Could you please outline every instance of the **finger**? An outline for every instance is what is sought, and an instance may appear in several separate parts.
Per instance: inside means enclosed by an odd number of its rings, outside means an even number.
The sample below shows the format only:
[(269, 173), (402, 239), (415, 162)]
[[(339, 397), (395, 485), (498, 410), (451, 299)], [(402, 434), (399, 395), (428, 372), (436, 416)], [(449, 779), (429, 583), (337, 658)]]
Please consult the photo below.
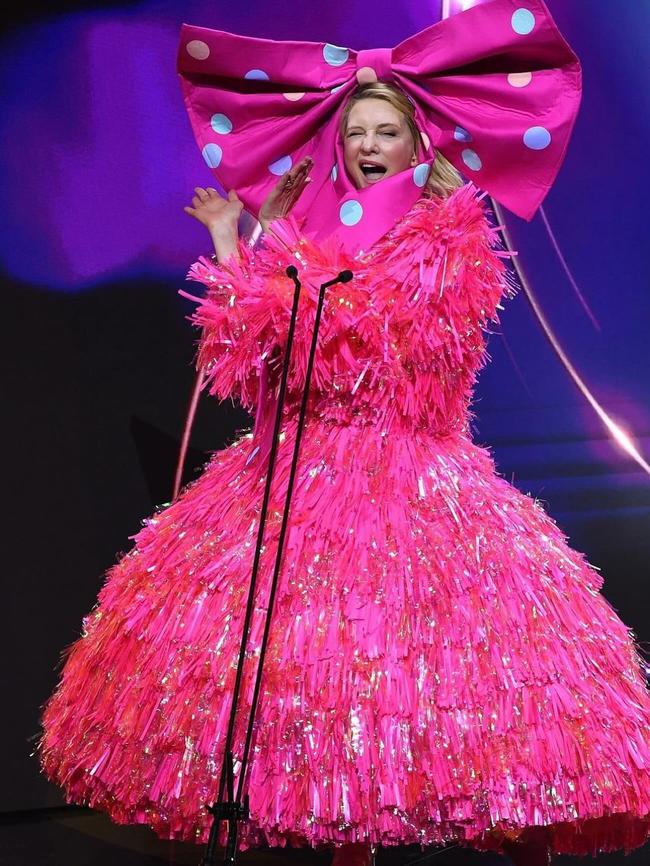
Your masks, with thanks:
[(305, 158), (296, 168), (292, 176), (293, 184), (301, 183), (308, 174), (312, 167), (312, 162)]
[(207, 190), (206, 191), (210, 197), (220, 196), (218, 192), (215, 188), (209, 187), (205, 189)]
[(308, 184), (306, 183), (296, 188), (295, 193), (291, 199), (291, 207), (293, 207), (300, 198), (305, 190)]
[(192, 206), (197, 209), (201, 207), (204, 201), (197, 196), (192, 197)]
[(298, 166), (299, 170), (308, 172), (313, 166), (313, 159), (310, 157), (304, 157), (300, 162)]
[(284, 191), (290, 191), (298, 184), (303, 176), (303, 173), (298, 169), (288, 171), (286, 174), (281, 180), (281, 189)]
[(310, 169), (310, 163), (306, 159), (302, 159), (298, 164), (293, 170), (295, 176), (305, 174)]
[(306, 187), (313, 182), (313, 178), (310, 176), (308, 176), (303, 179), (302, 185), (301, 183), (298, 193), (299, 196), (302, 192), (303, 192)]
[(196, 216), (197, 212), (194, 208), (188, 206), (184, 206), (183, 208), (184, 212), (192, 216)]
[(289, 185), (294, 185), (299, 182), (303, 179), (307, 172), (306, 167), (299, 167), (291, 176), (291, 184)]
[(312, 178), (307, 174), (300, 177), (299, 181), (296, 185), (298, 188), (303, 189), (305, 185), (306, 185), (312, 181)]
[(239, 197), (236, 191), (237, 190), (231, 189), (228, 193), (228, 197), (229, 201), (240, 201)]
[(196, 187), (195, 192), (198, 198), (202, 201), (207, 199), (208, 197), (206, 190), (200, 187)]
[(295, 177), (293, 184), (288, 188), (288, 192), (293, 195), (301, 190), (304, 186), (305, 181), (306, 177), (303, 173)]
[(283, 197), (282, 202), (282, 206), (285, 212), (287, 212), (291, 210), (299, 199), (304, 191), (306, 184), (302, 183), (301, 184), (297, 184), (288, 191), (286, 196)]

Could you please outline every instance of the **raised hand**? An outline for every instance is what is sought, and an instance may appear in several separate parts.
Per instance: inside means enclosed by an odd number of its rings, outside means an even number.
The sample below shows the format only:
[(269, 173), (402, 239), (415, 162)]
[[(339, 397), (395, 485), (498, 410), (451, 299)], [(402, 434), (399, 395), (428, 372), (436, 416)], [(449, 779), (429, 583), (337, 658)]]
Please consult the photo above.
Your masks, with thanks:
[(205, 188), (197, 187), (191, 205), (183, 208), (186, 213), (199, 221), (209, 230), (219, 262), (224, 262), (231, 254), (238, 256), (237, 247), (238, 233), (237, 224), (243, 208), (243, 204), (235, 190), (230, 190), (226, 199), (213, 188)]
[(266, 231), (270, 222), (276, 219), (286, 216), (291, 210), (310, 181), (309, 173), (313, 165), (313, 158), (306, 156), (290, 170), (283, 174), (276, 185), (272, 190), (260, 209), (259, 218), (262, 228)]
[(220, 233), (237, 236), (237, 224), (243, 208), (243, 204), (234, 189), (229, 191), (227, 198), (223, 198), (214, 188), (207, 188), (195, 187), (195, 195), (192, 199), (192, 206), (185, 206), (183, 210), (207, 227), (212, 234), (216, 230)]

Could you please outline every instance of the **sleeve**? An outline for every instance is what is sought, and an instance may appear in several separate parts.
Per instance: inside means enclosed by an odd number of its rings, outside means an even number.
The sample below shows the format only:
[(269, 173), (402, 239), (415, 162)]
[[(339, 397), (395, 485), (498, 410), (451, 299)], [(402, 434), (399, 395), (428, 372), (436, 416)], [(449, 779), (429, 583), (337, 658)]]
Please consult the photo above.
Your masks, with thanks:
[(396, 330), (402, 333), (405, 349), (411, 362), (417, 366), (447, 368), (450, 374), (461, 367), (476, 369), (484, 359), (486, 339), (493, 323), (498, 323), (502, 299), (515, 295), (517, 285), (505, 262), (512, 254), (503, 248), (497, 227), (491, 225), (481, 195), (473, 184), (467, 184), (454, 192), (439, 208), (423, 208), (415, 214), (388, 261), (387, 273), (395, 275), (401, 270), (403, 277), (402, 299), (395, 320)]
[[(265, 363), (271, 376), (279, 380), (287, 342), (294, 294), (294, 283), (285, 272), (290, 264), (297, 265), (302, 284), (289, 373), (289, 386), (302, 389), (306, 372), (320, 285), (351, 265), (343, 253), (332, 246), (315, 245), (300, 235), (296, 222), (290, 218), (275, 223), (273, 232), (254, 250), (242, 239), (238, 244), (239, 259), (234, 255), (221, 264), (202, 256), (190, 268), (187, 279), (205, 285), (208, 289), (201, 298), (184, 291), (179, 293), (198, 304), (189, 319), (200, 331), (195, 365), (206, 373), (205, 387), (210, 394), (222, 400), (228, 397), (236, 399), (247, 409), (253, 410), (258, 401), (260, 377)], [(378, 315), (365, 304), (362, 289), (353, 280), (350, 284), (337, 285), (328, 290), (319, 328), (319, 347), (312, 376), (312, 388), (324, 387), (336, 374), (362, 368), (366, 347), (376, 340), (381, 326)]]

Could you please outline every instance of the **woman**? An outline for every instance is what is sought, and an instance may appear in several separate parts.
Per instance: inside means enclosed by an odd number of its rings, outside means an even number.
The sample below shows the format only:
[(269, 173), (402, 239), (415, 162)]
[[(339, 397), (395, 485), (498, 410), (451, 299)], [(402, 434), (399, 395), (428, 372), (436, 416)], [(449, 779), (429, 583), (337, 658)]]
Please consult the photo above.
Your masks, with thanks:
[[(504, 297), (513, 293), (495, 231), (486, 218), (480, 195), (437, 155), (423, 180), (421, 146), (412, 103), (397, 88), (377, 83), (355, 89), (341, 117), (342, 170), (356, 191), (337, 211), (346, 231), (353, 202), (375, 202), (406, 183), (420, 187), (417, 200), (371, 246), (350, 249), (337, 233), (317, 239), (304, 233), (310, 214), (293, 217), (321, 166), (304, 156), (280, 179), (259, 210), (266, 237), (256, 250), (236, 238), (236, 224), (242, 206), (234, 189), (224, 201), (211, 189), (198, 188), (188, 213), (209, 227), (218, 261), (200, 258), (189, 275), (209, 289), (191, 318), (202, 329), (198, 357), (212, 395), (237, 398), (255, 413), (255, 431), (213, 455), (204, 472), (136, 535), (134, 549), (112, 568), (82, 637), (70, 648), (60, 685), (45, 709), (41, 759), (47, 776), (64, 786), (69, 799), (106, 810), (116, 821), (149, 823), (160, 836), (205, 840), (211, 820), (203, 805), (215, 798), (273, 418), (293, 290), (284, 271), (297, 265), (303, 284), (249, 651), (255, 658), (287, 484), (319, 284), (346, 268), (354, 273), (352, 283), (332, 289), (323, 312), (307, 417), (249, 771), (250, 819), (242, 829), (243, 844), (330, 845), (341, 864), (369, 858), (370, 845), (450, 842), (508, 852), (518, 864), (546, 864), (553, 852), (590, 853), (642, 845), (650, 831), (650, 703), (634, 639), (599, 591), (603, 581), (540, 506), (498, 476), (488, 451), (471, 443), (469, 405), (477, 372), (486, 360), (485, 332)], [(235, 731), (235, 758), (241, 754), (244, 719)], [(252, 671), (244, 675), (244, 705), (250, 700)]]
[[(612, 646), (625, 646), (626, 639), (622, 638), (625, 629), (601, 596), (596, 596), (597, 600), (593, 605), (591, 598), (601, 584), (601, 579), (589, 568), (580, 555), (568, 548), (559, 530), (541, 510), (539, 504), (518, 493), (494, 476), (491, 462), (484, 451), (474, 447), (466, 451), (468, 433), (466, 427), (467, 416), (465, 409), (460, 410), (471, 388), (475, 372), (484, 360), (483, 338), (473, 330), (477, 323), (484, 327), (488, 320), (496, 318), (496, 309), (502, 293), (508, 293), (506, 274), (496, 252), (490, 251), (488, 241), (493, 239), (493, 235), (473, 198), (471, 205), (467, 199), (467, 189), (459, 189), (460, 180), (455, 170), (438, 154), (435, 164), (436, 171), (432, 173), (425, 195), (405, 219), (401, 227), (394, 229), (398, 236), (409, 237), (408, 223), (416, 214), (425, 220), (418, 222), (419, 232), (426, 226), (427, 232), (433, 233), (436, 223), (444, 222), (448, 225), (463, 225), (463, 238), (469, 245), (465, 252), (467, 259), (479, 258), (484, 260), (482, 279), (486, 281), (476, 295), (473, 302), (480, 307), (480, 314), (474, 309), (473, 319), (468, 307), (463, 307), (458, 296), (453, 298), (452, 306), (434, 306), (436, 314), (443, 311), (445, 329), (460, 334), (459, 322), (472, 324), (462, 337), (453, 337), (460, 340), (461, 348), (458, 356), (448, 349), (448, 354), (453, 359), (449, 369), (447, 359), (439, 358), (437, 363), (427, 365), (429, 372), (440, 377), (436, 387), (443, 387), (447, 378), (453, 382), (452, 390), (446, 397), (445, 405), (449, 413), (442, 422), (441, 414), (432, 413), (428, 418), (424, 429), (435, 432), (434, 437), (437, 442), (444, 441), (452, 451), (458, 464), (465, 467), (475, 464), (473, 480), (465, 479), (466, 489), (464, 495), (473, 500), (476, 493), (481, 492), (478, 501), (484, 509), (491, 500), (493, 511), (498, 513), (502, 507), (504, 515), (509, 507), (511, 515), (507, 522), (521, 523), (511, 540), (515, 547), (520, 546), (522, 550), (513, 557), (511, 553), (491, 553), (494, 558), (490, 567), (484, 562), (477, 574), (484, 568), (503, 577), (512, 566), (513, 559), (523, 556), (533, 567), (533, 571), (522, 573), (509, 584), (505, 593), (497, 593), (499, 601), (487, 594), (469, 579), (466, 585), (463, 580), (458, 583), (458, 597), (449, 603), (452, 610), (456, 602), (469, 591), (470, 598), (475, 591), (480, 599), (475, 609), (462, 615), (470, 620), (475, 616), (482, 624), (486, 631), (495, 637), (487, 642), (492, 645), (491, 656), (501, 658), (503, 666), (500, 674), (489, 666), (485, 669), (475, 658), (473, 664), (474, 675), (480, 672), (481, 686), (471, 684), (461, 676), (462, 689), (479, 688), (485, 696), (477, 701), (476, 706), (481, 707), (483, 699), (489, 702), (491, 695), (496, 694), (510, 683), (515, 693), (504, 699), (513, 701), (508, 721), (500, 717), (493, 726), (502, 733), (496, 738), (499, 743), (506, 737), (506, 732), (513, 727), (513, 718), (524, 718), (533, 711), (530, 704), (525, 708), (531, 696), (526, 696), (526, 689), (533, 691), (532, 684), (537, 678), (548, 679), (548, 684), (544, 688), (545, 696), (541, 703), (537, 697), (539, 715), (536, 724), (548, 726), (544, 731), (538, 730), (532, 739), (528, 739), (531, 731), (524, 737), (525, 742), (515, 746), (513, 742), (505, 749), (511, 760), (518, 760), (523, 768), (522, 754), (535, 761), (544, 760), (544, 753), (547, 749), (556, 757), (551, 759), (551, 754), (545, 755), (546, 759), (558, 761), (558, 753), (567, 756), (565, 751), (578, 743), (584, 744), (588, 735), (576, 717), (572, 718), (567, 729), (559, 733), (550, 720), (562, 711), (571, 712), (572, 716), (586, 712), (596, 719), (602, 712), (610, 715), (611, 711), (602, 706), (601, 711), (594, 711), (594, 707), (605, 700), (609, 687), (605, 682), (597, 683), (593, 680), (593, 673), (584, 668), (585, 636), (581, 637), (582, 646), (576, 645), (564, 658), (562, 663), (556, 665), (552, 676), (549, 669), (554, 666), (550, 656), (556, 651), (550, 648), (557, 643), (557, 650), (566, 653), (566, 644), (587, 628), (585, 622), (590, 622), (590, 628), (595, 628), (602, 641), (598, 651), (596, 667), (601, 667), (602, 652), (613, 663)], [(360, 87), (348, 103), (342, 119), (342, 135), (344, 143), (346, 169), (360, 188), (406, 170), (417, 164), (417, 129), (414, 123), (412, 107), (403, 94), (386, 84), (379, 83)], [(518, 828), (503, 829), (490, 834), (500, 842), (500, 847), (509, 853), (514, 861), (529, 866), (550, 862), (550, 850), (572, 850), (566, 844), (575, 831), (569, 828), (572, 819), (580, 818), (576, 803), (572, 804), (563, 798), (573, 789), (573, 783), (580, 774), (579, 765), (589, 762), (586, 750), (582, 755), (574, 754), (576, 764), (573, 768), (576, 777), (560, 779), (558, 774), (561, 763), (547, 770), (546, 783), (549, 787), (547, 806), (560, 804), (564, 819), (547, 828), (535, 827), (533, 822), (522, 831)], [(236, 227), (241, 205), (235, 193), (231, 191), (227, 202), (220, 198), (214, 190), (197, 189), (197, 195), (193, 201), (193, 206), (185, 210), (204, 223), (211, 231), (218, 260), (223, 262), (233, 255), (237, 256)], [(619, 669), (620, 680), (616, 690), (627, 680), (636, 682), (634, 698), (630, 692), (627, 699), (637, 721), (633, 724), (634, 732), (628, 745), (632, 755), (639, 745), (647, 756), (648, 741), (644, 731), (643, 719), (648, 717), (649, 704), (639, 665), (640, 659), (635, 657), (635, 649), (628, 643), (628, 649), (620, 658), (619, 664), (627, 656), (626, 673)], [(261, 220), (268, 231), (271, 219), (285, 214), (292, 203), (296, 201), (308, 182), (309, 160), (306, 158), (283, 177), (261, 211)], [(211, 328), (216, 328), (211, 337), (204, 335), (201, 348), (203, 365), (214, 362), (218, 351), (215, 347), (222, 341), (227, 344), (229, 338), (221, 328), (221, 312), (213, 308), (215, 304), (219, 305), (219, 293), (214, 293), (212, 299), (208, 298), (202, 305), (202, 311), (195, 316), (195, 321), (203, 326), (209, 334)], [(492, 535), (492, 543), (503, 544), (504, 525), (490, 527), (491, 518), (482, 514), (475, 500), (472, 515), (468, 508), (465, 514), (466, 524), (461, 521), (464, 531), (473, 524), (473, 529), (468, 532), (471, 541), (466, 542), (468, 550), (485, 538), (489, 549), (490, 542), (486, 540)], [(551, 630), (545, 636), (535, 628), (534, 623), (539, 614), (537, 605), (530, 600), (540, 597), (539, 592), (546, 593), (543, 587), (551, 584), (550, 575), (555, 574), (553, 582), (557, 582), (565, 558), (572, 565), (563, 576), (562, 587), (556, 598), (549, 597), (540, 601), (540, 609), (553, 609), (557, 613), (546, 620), (545, 628)], [(485, 758), (472, 757), (463, 747), (463, 734), (468, 730), (466, 724), (456, 734), (460, 741), (456, 740), (457, 756), (459, 763), (458, 773), (473, 775), (475, 768), (484, 764)], [(616, 816), (602, 820), (600, 830), (595, 829), (598, 824), (597, 818), (590, 819), (594, 826), (590, 831), (594, 839), (598, 836), (602, 844), (607, 837), (611, 825), (613, 838), (631, 820), (631, 816), (620, 815), (620, 828), (616, 828)], [(236, 366), (236, 359), (232, 358), (223, 366), (215, 365), (212, 392), (222, 397), (232, 392), (232, 385), (224, 366)], [(539, 774), (533, 771), (530, 776), (517, 778), (515, 773), (507, 780), (508, 803), (513, 803), (512, 788), (527, 790), (535, 784), (544, 785), (544, 773)], [(209, 288), (213, 277), (223, 281), (225, 274), (218, 269), (195, 267), (191, 276), (201, 279)], [(465, 222), (457, 216), (450, 220), (455, 207), (463, 200), (468, 207), (466, 214), (473, 214), (469, 221)], [(337, 851), (337, 858), (349, 863), (354, 846), (344, 846)], [(449, 641), (458, 640), (462, 633), (466, 641), (470, 640), (466, 627), (457, 623), (456, 627), (460, 627), (459, 635), (449, 634)], [(438, 656), (436, 661), (428, 660), (424, 665), (430, 669), (441, 671), (444, 664)], [(348, 442), (346, 449), (358, 460), (362, 446)], [(460, 654), (455, 655), (455, 661), (450, 661), (446, 672), (463, 667)], [(380, 427), (385, 423), (386, 413), (382, 412), (369, 423)], [(477, 846), (490, 847), (494, 840), (485, 837), (473, 841)], [(451, 443), (457, 435), (464, 444), (460, 451), (460, 458)], [(430, 358), (440, 353), (439, 347), (429, 346), (423, 354)], [(377, 257), (384, 267), (391, 260), (385, 249)], [(551, 745), (557, 735), (565, 740), (561, 749)], [(602, 755), (603, 744), (592, 744), (593, 754)], [(643, 786), (644, 798), (648, 796), (648, 778), (645, 769)], [(569, 843), (575, 851), (588, 849), (579, 847), (580, 843), (574, 839)], [(515, 637), (513, 631), (524, 625), (524, 637)], [(454, 621), (454, 614), (447, 608), (444, 615), (450, 623)], [(421, 310), (407, 320), (410, 324), (425, 313)], [(490, 625), (487, 616), (489, 610), (494, 610), (495, 621)], [(521, 619), (517, 608), (528, 608), (528, 614)], [(566, 691), (562, 684), (571, 681), (575, 690)], [(409, 434), (417, 441), (418, 429), (417, 424)], [(535, 570), (539, 568), (551, 569), (546, 577)], [(498, 752), (499, 746), (489, 747), (484, 741), (478, 750), (494, 748)], [(562, 784), (563, 796), (555, 792), (555, 784)], [(368, 847), (362, 844), (357, 854), (363, 856)], [(368, 427), (363, 427), (363, 435), (365, 443), (369, 435)], [(474, 240), (475, 247), (470, 239), (474, 232), (483, 237)], [(591, 821), (585, 814), (580, 820), (587, 826)], [(313, 413), (322, 415), (328, 410), (315, 408)], [(467, 575), (467, 560), (463, 558), (462, 570)], [(454, 705), (453, 695), (447, 694), (445, 700)], [(606, 774), (603, 778), (603, 788), (611, 786), (611, 779), (607, 785)], [(517, 661), (513, 649), (516, 645), (521, 657)], [(531, 679), (529, 684), (525, 685), (524, 669)], [(427, 782), (422, 778), (416, 788), (427, 786)], [(451, 515), (455, 521), (454, 505), (449, 503)], [(497, 611), (505, 612), (501, 624), (497, 625), (500, 615)], [(307, 347), (307, 333), (299, 344)], [(473, 290), (466, 284), (464, 291), (471, 295)], [(296, 369), (304, 370), (304, 364), (296, 362)], [(324, 372), (321, 378), (323, 382), (329, 384), (327, 376)], [(432, 620), (440, 620), (440, 612), (437, 616), (430, 613)], [(360, 361), (354, 370), (353, 379), (361, 366)], [(219, 387), (220, 376), (228, 385)], [(414, 841), (415, 836), (405, 835), (405, 840)], [(409, 548), (409, 543), (404, 539), (403, 551)], [(491, 494), (485, 494), (485, 484), (491, 489)], [(492, 685), (486, 685), (486, 677), (492, 678)], [(338, 260), (337, 266), (344, 267), (347, 263)], [(540, 709), (548, 701), (549, 711)], [(500, 506), (496, 505), (497, 500), (506, 496)], [(298, 394), (299, 377), (297, 377), (295, 394)], [(464, 358), (462, 365), (458, 365), (457, 357)], [(388, 289), (388, 293), (396, 291), (392, 284)], [(271, 309), (267, 312), (272, 319), (275, 312)], [(423, 694), (421, 699), (425, 705), (428, 700)], [(441, 543), (438, 538), (432, 547), (436, 547)], [(512, 670), (518, 669), (518, 675), (513, 677)], [(239, 396), (246, 398), (246, 392), (242, 390)], [(643, 709), (641, 716), (636, 714), (642, 705)], [(589, 785), (594, 784), (593, 778), (589, 776)], [(278, 225), (280, 236), (286, 238)], [(404, 277), (404, 284), (408, 285), (408, 277)], [(418, 483), (422, 482), (422, 475), (418, 475)], [(584, 687), (589, 680), (593, 681), (590, 686)], [(443, 838), (453, 838), (453, 836), (443, 834)], [(441, 639), (431, 637), (432, 643)], [(411, 483), (416, 486), (415, 474)], [(389, 435), (395, 435), (395, 430), (391, 429)], [(524, 732), (520, 731), (514, 736), (519, 737)], [(262, 336), (262, 347), (267, 347)], [(573, 621), (568, 631), (563, 630)], [(397, 240), (393, 239), (391, 246), (395, 246)], [(525, 660), (524, 656), (530, 653), (531, 657)], [(337, 296), (344, 293), (338, 288)], [(337, 405), (337, 412), (341, 413), (341, 407)], [(409, 677), (416, 678), (412, 670)], [(497, 720), (497, 714), (493, 711), (493, 718)], [(354, 327), (349, 321), (344, 325)], [(288, 293), (284, 303), (288, 305)], [(321, 405), (329, 405), (325, 399)], [(359, 274), (359, 263), (355, 268)], [(559, 692), (553, 696), (554, 688)], [(374, 337), (363, 335), (369, 340)], [(427, 713), (421, 706), (420, 712)], [(483, 633), (480, 626), (477, 633)], [(458, 286), (459, 295), (463, 290)], [(412, 242), (417, 242), (411, 234)], [(414, 518), (406, 518), (407, 523)], [(532, 668), (537, 668), (535, 676)], [(587, 783), (587, 775), (582, 781)], [(242, 285), (241, 292), (247, 289)], [(387, 432), (381, 429), (380, 435)], [(428, 410), (422, 406), (423, 413)], [(483, 729), (482, 722), (477, 725)], [(580, 733), (575, 727), (578, 723)], [(493, 641), (500, 647), (495, 648)], [(409, 772), (415, 772), (411, 766)], [(290, 255), (285, 261), (290, 262)], [(222, 354), (220, 361), (225, 361)], [(546, 645), (546, 652), (541, 648)], [(395, 669), (400, 670), (398, 663)], [(277, 327), (282, 328), (279, 321)], [(574, 605), (576, 610), (570, 611)], [(409, 632), (413, 639), (413, 631)], [(458, 483), (456, 479), (451, 483)], [(424, 724), (421, 717), (420, 724)]]

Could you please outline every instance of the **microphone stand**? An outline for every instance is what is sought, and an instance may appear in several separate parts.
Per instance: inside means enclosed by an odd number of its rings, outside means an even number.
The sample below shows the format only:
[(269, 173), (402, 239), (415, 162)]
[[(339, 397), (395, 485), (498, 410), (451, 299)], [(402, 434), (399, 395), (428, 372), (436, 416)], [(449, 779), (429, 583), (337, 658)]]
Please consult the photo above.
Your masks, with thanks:
[(219, 784), (217, 802), (205, 805), (213, 817), (206, 851), (200, 866), (216, 866), (216, 850), (221, 822), (226, 820), (228, 828), (227, 840), (223, 863), (234, 866), (236, 857), (239, 822), (249, 818), (249, 796), (244, 790), (251, 744), (276, 591), (278, 582), (301, 441), (305, 420), (318, 334), (326, 289), (335, 284), (348, 282), (354, 277), (350, 270), (342, 271), (333, 279), (322, 284), (320, 288), (291, 465), (263, 633), (236, 794), (234, 787), (234, 768), (233, 739), (247, 646), (254, 606), (256, 586), (275, 463), (298, 307), (301, 285), (296, 267), (292, 265), (286, 269), (287, 276), (294, 281), (295, 289), (274, 425), (273, 438), (269, 459), (242, 635)]

